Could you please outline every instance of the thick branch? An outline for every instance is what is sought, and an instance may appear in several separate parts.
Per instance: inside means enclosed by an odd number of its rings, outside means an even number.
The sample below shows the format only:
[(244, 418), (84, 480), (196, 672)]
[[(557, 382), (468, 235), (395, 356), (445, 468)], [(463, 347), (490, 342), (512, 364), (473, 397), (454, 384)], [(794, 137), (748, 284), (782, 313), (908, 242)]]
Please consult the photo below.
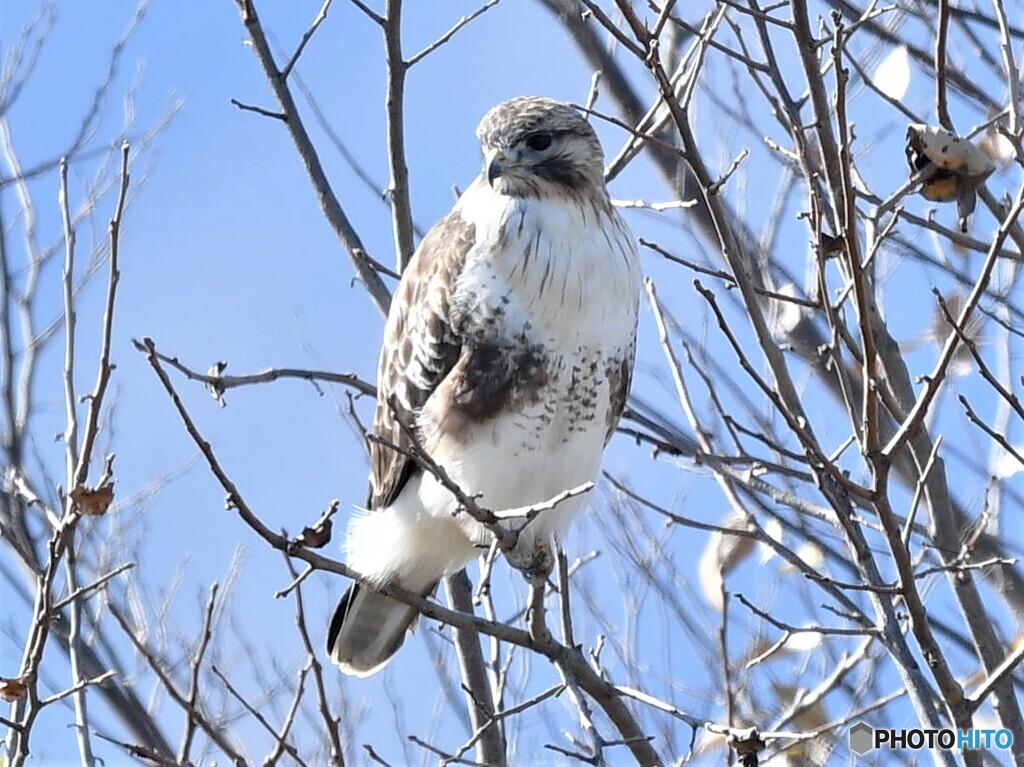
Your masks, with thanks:
[(315, 190), (323, 213), (345, 247), (357, 276), (382, 314), (386, 315), (390, 306), (390, 293), (380, 276), (366, 259), (366, 251), (361, 239), (345, 213), (327, 178), (316, 150), (305, 128), (289, 88), (282, 73), (277, 67), (262, 25), (256, 13), (253, 0), (235, 0), (266, 78), (278, 101), (290, 134)]

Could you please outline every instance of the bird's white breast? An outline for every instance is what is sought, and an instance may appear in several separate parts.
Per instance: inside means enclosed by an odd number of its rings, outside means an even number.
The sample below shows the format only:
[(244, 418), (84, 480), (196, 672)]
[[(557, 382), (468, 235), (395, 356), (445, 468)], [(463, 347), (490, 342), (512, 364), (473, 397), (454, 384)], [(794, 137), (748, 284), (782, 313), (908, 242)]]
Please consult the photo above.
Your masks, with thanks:
[(565, 352), (580, 344), (608, 349), (632, 342), (639, 295), (639, 267), (631, 235), (614, 209), (568, 198), (514, 198), (498, 194), (485, 184), (473, 184), (460, 199), (457, 209), (466, 221), (475, 225), (477, 245), (468, 254), (466, 265), (458, 282), (457, 297), (479, 305), (481, 311), (501, 311), (506, 332), (515, 333), (518, 327), (529, 325), (531, 337)]
[[(462, 197), (456, 210), (475, 227), (476, 241), (458, 281), (454, 300), (463, 306), (481, 332), (540, 346), (545, 366), (544, 383), (535, 401), (520, 401), (495, 417), (473, 426), (469, 434), (440, 440), (433, 455), (468, 493), (479, 493), (482, 506), (498, 511), (539, 503), (596, 478), (604, 445), (616, 376), (621, 374), (623, 360), (631, 360), (639, 298), (639, 271), (635, 248), (627, 228), (610, 207), (567, 199), (512, 198), (496, 194), (485, 184), (475, 184)], [(584, 501), (576, 499), (540, 516), (532, 525), (535, 537), (561, 533)], [(451, 514), (453, 499), (428, 477), (418, 492), (425, 508), (438, 515)], [(488, 536), (474, 524), (466, 520), (467, 533), (480, 542)]]

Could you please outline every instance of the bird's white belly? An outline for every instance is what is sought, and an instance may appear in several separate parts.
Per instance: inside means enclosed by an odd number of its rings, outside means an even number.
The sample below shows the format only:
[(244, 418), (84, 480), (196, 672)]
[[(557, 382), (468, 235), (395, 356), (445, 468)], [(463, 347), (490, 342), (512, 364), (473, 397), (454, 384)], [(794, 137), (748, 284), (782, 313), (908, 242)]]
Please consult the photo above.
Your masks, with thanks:
[[(459, 436), (441, 439), (436, 446), (434, 456), (464, 492), (476, 496), (480, 507), (497, 512), (506, 512), (542, 503), (594, 479), (599, 469), (607, 425), (605, 417), (609, 407), (609, 383), (603, 375), (603, 364), (595, 365), (602, 373), (591, 378), (572, 377), (575, 360), (563, 360), (561, 371), (550, 370), (549, 384), (541, 401), (471, 426)], [(544, 539), (562, 534), (585, 502), (585, 496), (563, 500), (553, 509), (542, 512), (531, 524), (527, 538)], [(420, 499), (423, 507), (439, 517), (456, 513), (456, 505), (450, 493), (431, 475), (420, 484)], [(475, 544), (482, 545), (490, 539), (487, 530), (462, 511), (458, 516), (459, 524)], [(514, 519), (508, 524), (518, 526)]]

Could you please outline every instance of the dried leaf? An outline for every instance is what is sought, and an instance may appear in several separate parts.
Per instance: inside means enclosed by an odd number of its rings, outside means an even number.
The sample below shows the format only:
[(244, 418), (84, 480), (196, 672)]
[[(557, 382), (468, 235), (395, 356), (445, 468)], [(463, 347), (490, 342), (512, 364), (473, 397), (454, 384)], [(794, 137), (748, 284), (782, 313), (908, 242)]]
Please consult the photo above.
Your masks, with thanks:
[(821, 644), (823, 635), (818, 631), (803, 631), (791, 634), (785, 641), (784, 648), (787, 653), (806, 653), (815, 649)]
[[(1012, 476), (1024, 470), (1024, 466), (1018, 457), (1001, 446), (998, 446), (998, 452), (992, 461), (991, 471), (995, 479), (1004, 479)], [(1012, 446), (1019, 454), (1024, 455), (1024, 445), (1017, 445)]]
[(892, 50), (880, 63), (874, 71), (872, 79), (879, 90), (891, 99), (900, 100), (907, 92), (911, 78), (911, 68), (907, 46), (901, 45)]
[[(222, 408), (226, 406), (226, 402), (224, 398), (224, 386), (218, 382), (208, 382), (203, 385)], [(222, 375), (228, 364), (226, 361), (217, 361), (207, 370), (206, 376), (213, 378), (218, 378)]]
[(920, 193), (926, 199), (936, 202), (957, 202), (960, 231), (967, 231), (967, 219), (975, 208), (977, 187), (995, 170), (995, 164), (982, 150), (971, 142), (941, 127), (918, 124), (910, 124), (907, 131), (906, 155), (912, 176), (932, 165), (934, 170), (923, 183)]
[[(786, 752), (794, 765), (823, 765), (828, 763), (829, 745), (832, 739), (826, 732), (819, 739), (800, 741), (787, 748)], [(831, 721), (827, 714), (823, 697), (809, 705), (800, 707), (798, 712), (792, 721), (793, 728), (800, 732), (816, 731), (826, 727)], [(775, 707), (780, 710), (789, 710), (800, 702), (807, 690), (797, 686), (772, 681), (771, 685), (777, 699)]]
[[(802, 544), (796, 551), (797, 556), (813, 569), (820, 570), (824, 563), (824, 554), (819, 546), (812, 542), (808, 541)], [(780, 566), (780, 572), (785, 573), (797, 572), (798, 568), (787, 561)]]
[(312, 526), (306, 526), (296, 540), (301, 544), (309, 548), (321, 548), (331, 541), (333, 523), (330, 519), (326, 519)]
[[(1006, 128), (1006, 120), (1003, 118), (990, 123), (978, 145), (980, 150), (993, 161), (996, 165), (1004, 167), (1012, 161), (1016, 154), (1014, 145), (1001, 130)], [(995, 116), (991, 113), (987, 116), (991, 119)]]
[[(710, 605), (721, 611), (723, 606), (722, 591), (723, 577), (751, 555), (755, 548), (755, 542), (751, 537), (743, 535), (731, 535), (718, 532), (712, 534), (698, 564), (698, 578), (703, 595)], [(739, 515), (731, 515), (723, 523), (723, 527), (731, 529), (746, 530), (745, 518)]]
[(741, 731), (735, 731), (730, 738), (730, 746), (741, 759), (746, 756), (751, 755), (755, 756), (766, 748), (766, 744), (761, 738), (756, 728), (751, 728)]
[(339, 508), (339, 500), (332, 500), (327, 509), (313, 525), (304, 527), (295, 542), (309, 548), (322, 548), (331, 540), (333, 524), (332, 518)]
[(837, 257), (843, 253), (845, 246), (845, 242), (842, 237), (837, 236), (833, 236), (825, 232), (820, 232), (821, 255), (826, 259)]
[(962, 184), (959, 190), (957, 197), (958, 222), (961, 232), (967, 232), (967, 221), (969, 217), (975, 210), (977, 197), (976, 192), (977, 184), (973, 185)]
[[(933, 316), (932, 325), (926, 336), (941, 348), (949, 335), (953, 330), (942, 309), (937, 302)], [(974, 369), (974, 359), (966, 345), (961, 343), (956, 349), (953, 356), (950, 371), (957, 376), (969, 375)], [(980, 314), (976, 312), (971, 315), (963, 330), (964, 335), (976, 344), (983, 344), (983, 322)], [(956, 319), (959, 315), (966, 299), (965, 294), (955, 291), (943, 296), (943, 302), (952, 317)]]
[(934, 164), (937, 168), (961, 175), (976, 176), (987, 176), (995, 170), (994, 163), (979, 148), (969, 141), (939, 126), (929, 126), (921, 124), (913, 124), (908, 127), (907, 139), (908, 143), (907, 152), (908, 160), (915, 171), (921, 170), (928, 161)]
[(27, 694), (27, 688), (26, 684), (22, 678), (6, 678), (0, 677), (0, 698), (9, 702), (21, 699)]
[(84, 486), (80, 486), (71, 491), (70, 496), (79, 514), (87, 516), (100, 516), (106, 513), (114, 498), (114, 491), (112, 482), (95, 488), (88, 488)]
[[(781, 523), (777, 518), (772, 517), (767, 520), (763, 527), (764, 531), (768, 537), (780, 545), (783, 541), (783, 531)], [(759, 560), (759, 564), (765, 564), (771, 560), (776, 554), (775, 549), (766, 543), (760, 542), (758, 545), (760, 551)]]
[[(793, 724), (802, 732), (817, 730), (826, 726), (830, 721), (823, 704), (823, 698), (819, 698), (817, 702), (809, 706), (803, 707), (793, 720)], [(779, 682), (772, 682), (771, 685), (776, 695), (779, 709), (787, 710), (794, 704), (798, 702), (798, 698), (803, 696), (806, 690), (800, 687)]]
[[(780, 339), (787, 338), (800, 324), (808, 313), (807, 309), (794, 301), (775, 298), (771, 300), (769, 307), (771, 327), (774, 336)], [(778, 287), (776, 291), (779, 295), (791, 298), (802, 298), (801, 292), (795, 284), (787, 283)]]
[(815, 569), (820, 570), (825, 561), (824, 551), (814, 542), (809, 541), (804, 543), (797, 549), (797, 555), (806, 563)]

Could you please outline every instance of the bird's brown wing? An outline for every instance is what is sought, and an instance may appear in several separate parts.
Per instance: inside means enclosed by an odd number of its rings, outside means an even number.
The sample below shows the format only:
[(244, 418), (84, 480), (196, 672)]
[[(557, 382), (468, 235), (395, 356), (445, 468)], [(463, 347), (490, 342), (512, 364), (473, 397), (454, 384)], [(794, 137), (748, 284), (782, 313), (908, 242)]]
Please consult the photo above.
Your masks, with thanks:
[(400, 452), (413, 446), (401, 423), (414, 424), (418, 411), (459, 360), (462, 343), (451, 323), (451, 306), (456, 280), (475, 241), (475, 229), (454, 209), (427, 233), (407, 267), (392, 302), (386, 326), (378, 370), (378, 397), (373, 429), (376, 436), (402, 449), (397, 450), (374, 441), (370, 442), (371, 472), (367, 504), (370, 509), (381, 509), (392, 503), (417, 468), (415, 461)]
[(607, 413), (605, 443), (605, 447), (616, 431), (628, 397), (634, 365), (636, 346), (635, 329), (633, 340), (621, 359), (609, 361), (606, 371), (606, 375), (609, 382), (609, 408)]

